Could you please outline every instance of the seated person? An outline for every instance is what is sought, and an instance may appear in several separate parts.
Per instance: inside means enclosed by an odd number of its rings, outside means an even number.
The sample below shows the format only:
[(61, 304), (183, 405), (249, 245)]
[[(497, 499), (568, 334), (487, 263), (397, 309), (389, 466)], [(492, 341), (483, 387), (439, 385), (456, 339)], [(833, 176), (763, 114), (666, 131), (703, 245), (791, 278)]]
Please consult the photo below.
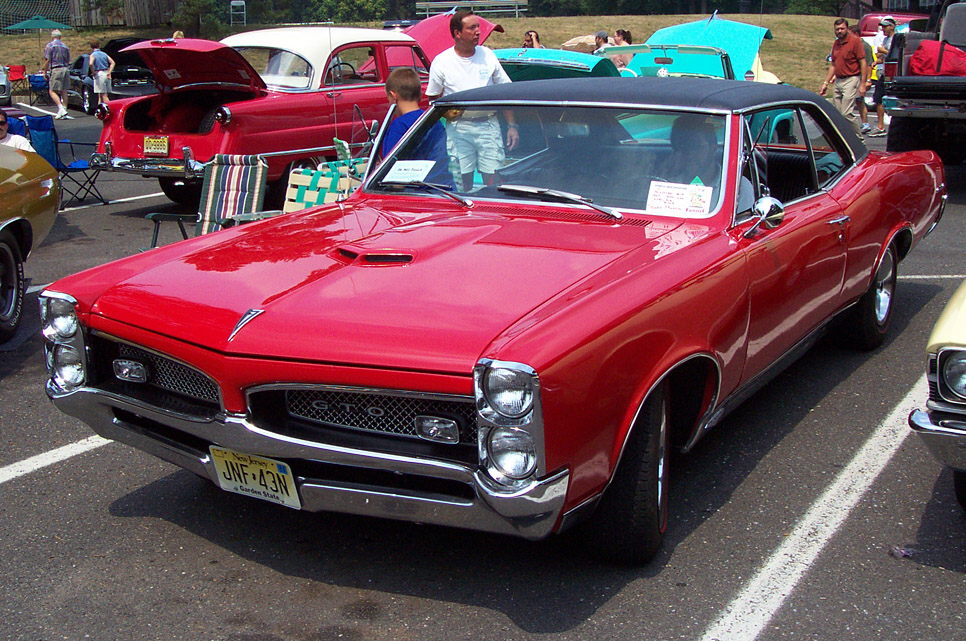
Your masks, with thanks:
[(13, 134), (8, 131), (8, 115), (4, 112), (0, 110), (0, 144), (31, 152), (35, 151), (28, 140), (23, 136)]
[(678, 117), (673, 123), (670, 135), (671, 154), (658, 169), (657, 174), (671, 182), (687, 184), (698, 184), (717, 187), (721, 177), (721, 163), (714, 126), (699, 114), (686, 114)]

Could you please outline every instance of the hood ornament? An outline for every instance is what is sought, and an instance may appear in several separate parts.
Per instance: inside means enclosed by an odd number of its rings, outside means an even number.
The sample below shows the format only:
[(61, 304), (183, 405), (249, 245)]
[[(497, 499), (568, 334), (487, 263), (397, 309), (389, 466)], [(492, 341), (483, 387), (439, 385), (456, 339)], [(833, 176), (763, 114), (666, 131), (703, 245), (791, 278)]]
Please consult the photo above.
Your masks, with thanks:
[(265, 311), (261, 309), (248, 309), (239, 320), (227, 340), (230, 342), (241, 329), (252, 320)]

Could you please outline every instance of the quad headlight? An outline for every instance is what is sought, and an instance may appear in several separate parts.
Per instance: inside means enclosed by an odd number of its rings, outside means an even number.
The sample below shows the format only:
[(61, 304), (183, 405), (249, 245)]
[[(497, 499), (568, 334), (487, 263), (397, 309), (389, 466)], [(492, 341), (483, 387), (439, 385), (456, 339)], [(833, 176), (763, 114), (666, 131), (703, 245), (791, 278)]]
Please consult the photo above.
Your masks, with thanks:
[(966, 351), (962, 350), (949, 350), (940, 354), (939, 364), (941, 369), (940, 373), (943, 385), (950, 393), (956, 396), (960, 400), (966, 400)]
[(474, 372), (480, 459), (483, 468), (491, 479), (512, 490), (522, 487), (544, 472), (543, 427), (539, 379), (534, 369), (521, 363), (483, 359), (476, 367)]
[(74, 308), (74, 302), (68, 299), (56, 297), (41, 297), (40, 304), (43, 337), (52, 342), (67, 340), (75, 336), (78, 330), (79, 324)]
[(512, 419), (519, 419), (531, 411), (533, 404), (533, 378), (531, 374), (520, 370), (503, 367), (491, 367), (486, 370), (482, 383), (483, 394), (489, 406), (499, 415)]
[(39, 299), (42, 328), (42, 333), (45, 339), (45, 357), (49, 376), (48, 389), (61, 393), (70, 392), (85, 384), (87, 376), (83, 333), (75, 310), (76, 300), (69, 296), (53, 292), (43, 292)]
[(524, 479), (532, 474), (536, 468), (537, 458), (533, 438), (527, 431), (519, 428), (498, 427), (491, 430), (488, 435), (487, 450), (493, 465), (501, 475), (509, 479), (516, 480)]

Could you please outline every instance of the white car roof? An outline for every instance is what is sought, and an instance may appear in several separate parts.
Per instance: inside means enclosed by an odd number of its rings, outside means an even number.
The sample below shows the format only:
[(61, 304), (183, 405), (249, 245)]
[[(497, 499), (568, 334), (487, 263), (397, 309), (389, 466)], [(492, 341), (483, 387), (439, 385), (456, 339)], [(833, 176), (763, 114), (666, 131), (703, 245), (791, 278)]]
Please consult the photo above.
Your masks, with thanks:
[(346, 44), (358, 42), (415, 42), (413, 38), (399, 32), (385, 30), (358, 28), (319, 26), (294, 26), (251, 31), (237, 34), (221, 40), (223, 44), (234, 47), (270, 47), (290, 51), (301, 56), (317, 67), (324, 64), (332, 50)]

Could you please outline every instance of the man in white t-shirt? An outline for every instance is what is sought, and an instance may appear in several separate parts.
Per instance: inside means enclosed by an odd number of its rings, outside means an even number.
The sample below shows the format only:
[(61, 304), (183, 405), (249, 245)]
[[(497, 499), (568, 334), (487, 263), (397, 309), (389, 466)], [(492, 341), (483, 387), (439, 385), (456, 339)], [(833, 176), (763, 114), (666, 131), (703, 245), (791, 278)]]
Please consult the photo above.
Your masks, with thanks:
[[(480, 36), (480, 18), (471, 12), (459, 11), (451, 18), (450, 27), (455, 46), (442, 52), (432, 62), (426, 94), (430, 101), (460, 91), (486, 86), (511, 82), (496, 56), (490, 49), (478, 45)], [(492, 184), (494, 173), (503, 163), (505, 159), (501, 127), (496, 114), (474, 118), (459, 118), (447, 120), (447, 152), (458, 161), (464, 191), (471, 191), (474, 173), (478, 168), (486, 185)], [(503, 111), (507, 122), (506, 147), (511, 150), (519, 143), (519, 134), (511, 111)]]
[(23, 150), (34, 152), (35, 151), (28, 140), (24, 137), (16, 134), (9, 133), (8, 128), (8, 121), (6, 113), (0, 111), (0, 144)]
[(873, 137), (886, 135), (885, 129), (883, 99), (885, 91), (884, 74), (884, 62), (891, 46), (896, 27), (896, 20), (891, 16), (886, 16), (880, 19), (879, 28), (874, 38), (872, 47), (874, 51), (876, 62), (876, 78), (873, 96), (873, 102), (876, 108), (877, 120), (877, 128), (873, 129), (868, 135)]

